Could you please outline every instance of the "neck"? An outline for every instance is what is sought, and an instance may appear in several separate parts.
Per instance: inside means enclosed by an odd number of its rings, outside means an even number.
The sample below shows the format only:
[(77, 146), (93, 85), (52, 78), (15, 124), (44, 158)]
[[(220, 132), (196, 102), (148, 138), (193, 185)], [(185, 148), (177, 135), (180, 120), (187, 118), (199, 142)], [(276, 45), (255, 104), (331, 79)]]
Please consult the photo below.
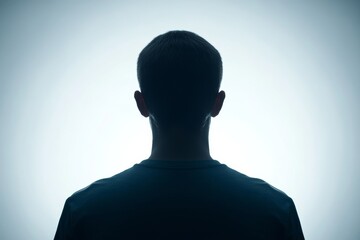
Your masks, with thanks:
[(152, 124), (152, 131), (153, 135), (152, 150), (151, 155), (148, 159), (165, 160), (207, 160), (212, 159), (210, 155), (209, 148), (208, 134), (209, 132), (210, 118), (209, 122), (203, 127), (199, 130), (195, 131), (185, 131), (180, 128), (174, 128), (171, 130), (164, 131), (164, 130), (158, 128)]

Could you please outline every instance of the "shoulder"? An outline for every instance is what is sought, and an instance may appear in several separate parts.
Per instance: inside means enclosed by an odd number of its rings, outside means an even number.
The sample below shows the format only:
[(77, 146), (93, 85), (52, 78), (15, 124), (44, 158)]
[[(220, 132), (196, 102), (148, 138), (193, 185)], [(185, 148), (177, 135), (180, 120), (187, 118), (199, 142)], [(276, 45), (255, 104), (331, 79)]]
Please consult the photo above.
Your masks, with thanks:
[(111, 177), (107, 178), (100, 179), (81, 189), (72, 194), (66, 201), (66, 203), (74, 212), (81, 209), (94, 207), (94, 205), (101, 205), (106, 204), (106, 200), (113, 199), (118, 195), (119, 190), (124, 191), (129, 188), (128, 180), (132, 175), (133, 168), (130, 168), (126, 170)]
[(227, 175), (232, 184), (233, 191), (238, 191), (240, 195), (245, 196), (250, 200), (255, 202), (264, 203), (277, 207), (281, 208), (285, 206), (289, 207), (293, 202), (291, 198), (284, 192), (262, 179), (248, 176), (233, 169), (228, 167), (226, 171), (229, 173)]

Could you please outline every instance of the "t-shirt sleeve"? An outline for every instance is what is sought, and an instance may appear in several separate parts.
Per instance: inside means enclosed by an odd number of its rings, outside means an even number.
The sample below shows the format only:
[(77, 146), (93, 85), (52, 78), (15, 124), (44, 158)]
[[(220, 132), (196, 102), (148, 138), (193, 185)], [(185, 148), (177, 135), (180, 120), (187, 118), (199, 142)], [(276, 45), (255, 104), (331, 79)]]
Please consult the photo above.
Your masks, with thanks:
[(294, 202), (291, 200), (289, 211), (289, 240), (304, 240), (304, 237), (301, 225), (297, 212)]
[(75, 240), (75, 238), (73, 237), (71, 221), (71, 214), (70, 201), (71, 200), (67, 199), (64, 206), (58, 225), (55, 235), (54, 240)]

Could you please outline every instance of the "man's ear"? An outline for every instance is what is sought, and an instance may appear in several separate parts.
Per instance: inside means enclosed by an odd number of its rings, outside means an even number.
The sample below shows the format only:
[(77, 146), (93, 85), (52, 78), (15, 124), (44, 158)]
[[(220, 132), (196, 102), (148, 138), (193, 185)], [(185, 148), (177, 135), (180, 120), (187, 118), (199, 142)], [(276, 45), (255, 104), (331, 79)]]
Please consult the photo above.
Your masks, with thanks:
[(212, 109), (211, 114), (212, 117), (216, 117), (219, 113), (222, 107), (225, 97), (225, 93), (224, 91), (220, 91), (217, 95), (215, 101), (215, 102)]
[(142, 116), (143, 115), (144, 117), (148, 117), (149, 116), (149, 112), (145, 103), (143, 95), (140, 91), (135, 91), (134, 95), (135, 101), (136, 99), (137, 106)]

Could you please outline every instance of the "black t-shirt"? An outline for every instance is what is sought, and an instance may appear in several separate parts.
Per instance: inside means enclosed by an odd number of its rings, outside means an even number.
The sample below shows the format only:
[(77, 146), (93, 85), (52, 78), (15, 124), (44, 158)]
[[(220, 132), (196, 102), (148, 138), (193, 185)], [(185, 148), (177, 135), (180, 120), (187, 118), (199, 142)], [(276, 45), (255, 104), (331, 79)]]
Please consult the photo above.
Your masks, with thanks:
[(56, 240), (65, 239), (220, 239), (277, 239), (304, 239), (300, 223), (294, 203), (290, 197), (262, 180), (249, 177), (230, 168), (214, 160), (178, 161), (145, 160), (140, 163), (110, 178), (99, 180), (87, 187), (75, 193), (67, 199), (62, 213), (55, 237)]

